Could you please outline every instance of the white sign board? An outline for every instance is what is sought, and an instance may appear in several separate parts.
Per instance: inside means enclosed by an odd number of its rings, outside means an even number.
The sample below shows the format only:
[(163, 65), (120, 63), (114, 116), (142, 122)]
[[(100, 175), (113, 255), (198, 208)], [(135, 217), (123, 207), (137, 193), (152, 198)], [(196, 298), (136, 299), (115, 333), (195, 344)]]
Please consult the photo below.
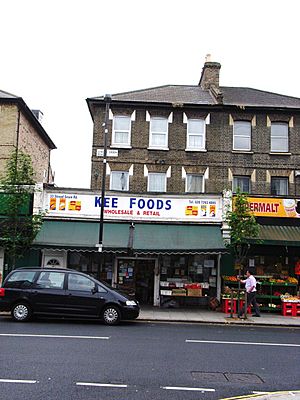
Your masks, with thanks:
[[(107, 157), (118, 157), (118, 151), (117, 149), (113, 150), (115, 149), (107, 149)], [(96, 155), (99, 157), (103, 157), (104, 155), (104, 149), (97, 149)]]
[[(109, 220), (173, 221), (188, 222), (220, 222), (222, 219), (222, 208), (221, 197), (202, 197), (194, 198), (184, 197), (180, 198), (176, 197), (142, 197), (141, 196), (105, 196), (104, 207), (104, 219)], [(53, 193), (47, 192), (44, 201), (44, 209), (46, 209), (48, 217), (53, 217), (81, 219), (99, 219), (101, 207), (101, 196), (87, 194), (65, 193)]]

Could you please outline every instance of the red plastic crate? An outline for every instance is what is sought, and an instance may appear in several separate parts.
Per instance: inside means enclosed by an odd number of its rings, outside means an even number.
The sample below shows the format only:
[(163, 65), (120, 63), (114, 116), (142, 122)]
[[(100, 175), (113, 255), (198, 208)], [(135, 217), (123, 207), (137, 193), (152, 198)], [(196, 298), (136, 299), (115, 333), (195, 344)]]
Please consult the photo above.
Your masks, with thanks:
[(293, 316), (294, 310), (294, 305), (297, 303), (283, 302), (282, 303), (282, 315), (285, 316)]
[(300, 303), (293, 303), (293, 316), (296, 317), (300, 317)]
[[(240, 300), (240, 308), (241, 310), (244, 306), (245, 301), (244, 300)], [(251, 312), (251, 305), (248, 305), (247, 308), (247, 314), (251, 314), (252, 310)]]
[[(227, 314), (231, 313), (231, 300), (230, 298), (228, 299), (223, 299), (222, 302), (222, 312), (226, 313)], [(237, 299), (233, 299), (232, 304), (232, 313), (234, 313), (234, 314), (238, 312), (237, 305)], [(250, 304), (247, 308), (247, 314), (251, 314), (251, 307)], [(240, 309), (242, 309), (244, 305), (244, 300), (240, 300)]]
[[(231, 313), (231, 299), (223, 299), (222, 302), (222, 312), (227, 313), (225, 314)], [(236, 313), (237, 311), (237, 303), (236, 299), (233, 299), (232, 302), (232, 313)]]

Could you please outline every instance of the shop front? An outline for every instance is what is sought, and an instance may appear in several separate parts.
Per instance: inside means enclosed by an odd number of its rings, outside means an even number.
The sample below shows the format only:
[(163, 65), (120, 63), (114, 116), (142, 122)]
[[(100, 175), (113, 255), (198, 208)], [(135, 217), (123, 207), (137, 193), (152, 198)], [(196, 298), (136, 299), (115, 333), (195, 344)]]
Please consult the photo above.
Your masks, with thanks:
[[(252, 273), (256, 276), (258, 283), (258, 290), (257, 297), (261, 311), (276, 312), (282, 312), (284, 303), (289, 299), (296, 302), (299, 291), (299, 279), (300, 275), (297, 269), (300, 258), (300, 215), (297, 211), (297, 200), (293, 199), (265, 198), (256, 198), (248, 197), (250, 208), (256, 217), (260, 227), (258, 239), (249, 239), (249, 251), (244, 264), (244, 269), (250, 269)], [(223, 275), (223, 293), (229, 287), (237, 290), (238, 284), (236, 277), (237, 271), (232, 270), (230, 274)], [(229, 291), (226, 292), (225, 297), (229, 296)]]
[(221, 256), (225, 251), (221, 230), (222, 214), (222, 196), (196, 196), (188, 198), (175, 196), (158, 198), (120, 195), (109, 195), (104, 199), (103, 252), (98, 252), (97, 246), (100, 226), (99, 213), (101, 207), (99, 196), (86, 190), (75, 193), (69, 191), (65, 192), (51, 188), (43, 194), (43, 208), (47, 213), (43, 226), (36, 239), (32, 250), (41, 252), (41, 265), (58, 265), (75, 269), (88, 273), (135, 297), (143, 304), (168, 307), (179, 306), (206, 305), (210, 297), (220, 298), (221, 291), (220, 264)]

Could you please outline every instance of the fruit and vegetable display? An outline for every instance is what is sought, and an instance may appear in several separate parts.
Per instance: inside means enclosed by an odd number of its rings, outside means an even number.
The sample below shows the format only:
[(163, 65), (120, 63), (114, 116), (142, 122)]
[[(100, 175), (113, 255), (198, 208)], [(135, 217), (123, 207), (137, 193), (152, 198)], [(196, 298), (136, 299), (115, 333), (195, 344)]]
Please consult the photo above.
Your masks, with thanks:
[(234, 282), (238, 282), (238, 280), (236, 276), (226, 276), (224, 275), (223, 277), (224, 281)]
[(292, 294), (286, 293), (279, 296), (281, 297), (281, 301), (283, 302), (300, 303), (300, 297), (291, 295)]

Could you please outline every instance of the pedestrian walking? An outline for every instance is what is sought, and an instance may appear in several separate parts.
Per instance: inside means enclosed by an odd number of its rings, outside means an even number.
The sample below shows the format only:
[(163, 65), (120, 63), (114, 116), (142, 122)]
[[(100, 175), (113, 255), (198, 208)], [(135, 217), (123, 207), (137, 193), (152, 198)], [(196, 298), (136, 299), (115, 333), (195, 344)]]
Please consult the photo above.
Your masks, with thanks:
[(250, 304), (252, 304), (254, 308), (255, 314), (251, 315), (254, 317), (260, 317), (260, 312), (259, 307), (256, 301), (256, 290), (257, 292), (256, 286), (257, 282), (255, 278), (248, 269), (246, 273), (247, 278), (244, 280), (240, 280), (242, 279), (238, 278), (241, 282), (245, 284), (245, 287), (247, 295), (247, 305), (245, 304), (243, 308), (242, 307), (240, 311), (238, 317), (241, 318), (243, 314), (246, 315), (246, 306)]

